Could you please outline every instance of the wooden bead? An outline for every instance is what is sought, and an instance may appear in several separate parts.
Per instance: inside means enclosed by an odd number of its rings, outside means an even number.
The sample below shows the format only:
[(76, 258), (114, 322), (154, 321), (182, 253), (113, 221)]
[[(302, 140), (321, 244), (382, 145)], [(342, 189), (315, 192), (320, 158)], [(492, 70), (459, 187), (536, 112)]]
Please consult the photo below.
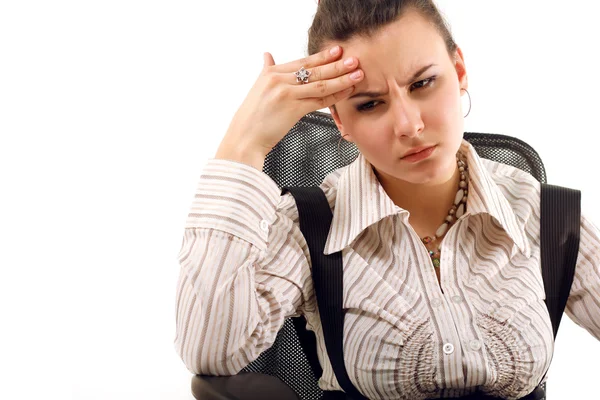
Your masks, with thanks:
[(444, 224), (440, 226), (436, 232), (436, 236), (439, 237), (443, 236), (446, 232), (448, 228), (448, 224), (446, 223), (444, 223)]
[(464, 190), (458, 190), (455, 197), (454, 204), (458, 205), (464, 196)]

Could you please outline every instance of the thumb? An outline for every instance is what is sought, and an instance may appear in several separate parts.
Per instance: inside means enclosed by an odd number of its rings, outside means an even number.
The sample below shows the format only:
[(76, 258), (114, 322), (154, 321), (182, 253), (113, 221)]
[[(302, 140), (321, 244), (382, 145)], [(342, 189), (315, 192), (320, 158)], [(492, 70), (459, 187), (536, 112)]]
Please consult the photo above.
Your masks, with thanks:
[(264, 63), (264, 67), (271, 66), (275, 65), (275, 62), (272, 56), (269, 52), (265, 52), (263, 55)]

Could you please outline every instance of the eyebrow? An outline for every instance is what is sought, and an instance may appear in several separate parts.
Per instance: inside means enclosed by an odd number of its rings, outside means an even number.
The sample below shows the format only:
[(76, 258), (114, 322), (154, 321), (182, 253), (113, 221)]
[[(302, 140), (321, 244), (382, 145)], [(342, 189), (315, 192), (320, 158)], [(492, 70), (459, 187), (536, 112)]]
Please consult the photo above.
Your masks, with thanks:
[[(365, 96), (364, 97), (374, 98), (379, 97), (385, 94), (385, 93), (378, 92), (374, 91), (363, 91), (365, 92), (361, 92), (354, 94), (348, 98), (348, 100), (357, 97)], [(413, 75), (409, 81), (410, 82), (416, 79), (422, 74), (430, 68), (434, 66), (436, 66), (436, 64), (430, 64), (421, 68)]]

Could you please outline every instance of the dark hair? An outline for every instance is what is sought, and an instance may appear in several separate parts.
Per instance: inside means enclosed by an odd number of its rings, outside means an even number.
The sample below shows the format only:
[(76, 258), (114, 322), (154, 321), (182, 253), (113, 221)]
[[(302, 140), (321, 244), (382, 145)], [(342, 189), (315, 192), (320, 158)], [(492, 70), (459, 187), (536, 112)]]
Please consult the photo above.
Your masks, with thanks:
[(332, 41), (346, 41), (357, 35), (368, 38), (375, 34), (378, 29), (397, 20), (409, 10), (416, 10), (435, 27), (445, 42), (448, 53), (452, 58), (457, 47), (446, 21), (432, 0), (320, 0), (313, 22), (308, 32), (308, 56), (317, 53), (323, 49), (325, 42)]

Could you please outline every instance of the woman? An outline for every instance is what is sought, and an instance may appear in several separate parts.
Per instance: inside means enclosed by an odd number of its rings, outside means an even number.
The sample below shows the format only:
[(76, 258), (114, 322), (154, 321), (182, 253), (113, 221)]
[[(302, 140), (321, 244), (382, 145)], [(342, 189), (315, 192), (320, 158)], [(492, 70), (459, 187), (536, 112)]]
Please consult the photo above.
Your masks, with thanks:
[[(276, 184), (261, 171), (266, 155), (303, 115), (328, 106), (344, 139), (354, 142), (361, 153), (351, 165), (333, 172), (320, 184), (332, 207), (333, 219), (324, 254), (342, 251), (344, 266), (344, 359), (351, 382), (364, 396), (373, 399), (419, 399), (465, 396), (477, 390), (499, 398), (518, 399), (532, 392), (548, 370), (553, 354), (553, 333), (546, 305), (539, 255), (539, 182), (523, 171), (480, 158), (463, 136), (461, 96), (467, 93), (468, 83), (464, 58), (432, 0), (322, 0), (309, 33), (309, 57), (278, 66), (267, 52), (263, 71), (233, 119), (214, 159), (205, 167), (186, 227), (179, 257), (182, 269), (178, 287), (176, 349), (189, 370), (195, 374), (226, 375), (235, 374), (271, 346), (286, 317), (303, 314), (317, 337), (323, 375), (318, 383), (323, 390), (340, 390), (326, 353), (311, 277), (309, 250), (299, 229), (296, 205), (290, 194), (282, 196)], [(595, 320), (600, 313), (600, 232), (583, 216), (578, 264), (566, 311), (570, 318), (600, 339), (600, 325)]]

